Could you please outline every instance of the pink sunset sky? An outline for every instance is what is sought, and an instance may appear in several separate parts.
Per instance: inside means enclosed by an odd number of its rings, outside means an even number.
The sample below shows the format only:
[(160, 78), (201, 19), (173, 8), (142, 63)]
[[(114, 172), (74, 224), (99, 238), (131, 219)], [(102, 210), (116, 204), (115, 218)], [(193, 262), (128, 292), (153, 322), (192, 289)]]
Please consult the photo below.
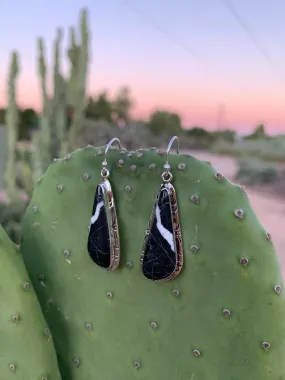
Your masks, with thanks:
[[(20, 106), (41, 108), (40, 82), (37, 75), (36, 48), (36, 36), (45, 37), (50, 70), (52, 66), (52, 46), (56, 27), (61, 26), (67, 30), (68, 26), (77, 23), (80, 8), (86, 5), (89, 9), (89, 18), (92, 35), (91, 46), (91, 58), (88, 82), (88, 94), (95, 94), (106, 88), (112, 95), (121, 85), (128, 85), (131, 89), (135, 102), (133, 113), (136, 117), (147, 118), (152, 110), (161, 108), (178, 112), (181, 116), (185, 127), (198, 125), (213, 129), (218, 126), (234, 128), (242, 132), (251, 130), (255, 125), (264, 121), (269, 132), (285, 132), (285, 25), (284, 21), (285, 5), (284, 0), (276, 0), (273, 4), (258, 1), (236, 0), (180, 0), (179, 4), (169, 0), (122, 0), (88, 1), (84, 4), (77, 0), (71, 3), (66, 0), (59, 2), (52, 0), (39, 2), (30, 0), (17, 7), (17, 14), (13, 2), (1, 6), (3, 21), (0, 26), (2, 38), (0, 56), (0, 104), (5, 106), (9, 53), (14, 49), (19, 51), (21, 71), (17, 85), (17, 98)], [(63, 71), (67, 70), (68, 62), (63, 51)], [(66, 34), (64, 48), (68, 47)]]

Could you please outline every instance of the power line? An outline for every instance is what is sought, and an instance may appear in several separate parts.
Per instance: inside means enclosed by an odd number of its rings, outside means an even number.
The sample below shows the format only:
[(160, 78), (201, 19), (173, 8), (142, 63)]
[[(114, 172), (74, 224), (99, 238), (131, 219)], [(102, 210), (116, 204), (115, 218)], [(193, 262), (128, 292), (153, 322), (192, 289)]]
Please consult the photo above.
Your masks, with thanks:
[(178, 45), (183, 49), (196, 60), (198, 61), (205, 66), (211, 66), (212, 71), (213, 70), (213, 66), (211, 65), (203, 58), (198, 54), (192, 50), (189, 46), (185, 45), (183, 42), (163, 28), (162, 26), (158, 24), (156, 20), (151, 17), (147, 15), (128, 1), (126, 0), (120, 0), (122, 4), (126, 6), (127, 8), (138, 16), (150, 26), (166, 36), (167, 37), (173, 42)]
[[(180, 39), (173, 35), (168, 31), (158, 24), (157, 21), (126, 0), (120, 0), (121, 3), (138, 16), (145, 22), (153, 28), (168, 37), (171, 41), (179, 46), (195, 59), (197, 61), (207, 67), (210, 66), (212, 71), (221, 76), (220, 71), (213, 67), (213, 65), (208, 62), (202, 57), (191, 49), (189, 46), (184, 44)], [(273, 69), (282, 81), (285, 81), (283, 76), (269, 54), (247, 22), (244, 19), (234, 6), (229, 0), (220, 0), (228, 9), (239, 24), (244, 30), (248, 36), (252, 41), (260, 53), (267, 62)]]
[(260, 41), (254, 32), (250, 27), (249, 25), (241, 15), (230, 1), (231, 0), (220, 0), (227, 8), (232, 14), (233, 16), (239, 24), (244, 30), (248, 36), (252, 41), (253, 42), (260, 53), (267, 62), (274, 70), (282, 80), (283, 81), (284, 81), (284, 77), (283, 76), (280, 72), (278, 68), (272, 60), (270, 55)]

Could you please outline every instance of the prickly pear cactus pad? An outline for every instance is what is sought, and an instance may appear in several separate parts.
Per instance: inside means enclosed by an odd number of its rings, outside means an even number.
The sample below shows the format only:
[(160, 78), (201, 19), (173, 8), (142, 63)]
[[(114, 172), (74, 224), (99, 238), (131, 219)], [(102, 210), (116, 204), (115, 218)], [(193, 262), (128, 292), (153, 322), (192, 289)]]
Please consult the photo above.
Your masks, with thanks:
[(161, 181), (165, 154), (154, 149), (129, 152), (112, 149), (108, 154), (111, 183), (115, 199), (120, 235), (121, 256), (119, 268), (115, 271), (108, 271), (92, 262), (87, 250), (88, 229), (96, 187), (101, 181), (100, 174), (104, 148), (87, 147), (53, 163), (38, 184), (24, 219), (21, 249), (27, 267), (53, 335), (63, 380), (83, 380), (90, 379), (113, 380), (285, 380), (285, 306), (282, 277), (271, 236), (260, 223), (251, 208), (246, 194), (240, 186), (233, 184), (216, 171), (209, 162), (202, 162), (188, 155), (170, 155), (169, 160), (180, 213), (184, 258), (184, 267), (175, 279), (163, 282), (155, 282), (143, 276), (140, 265), (140, 259), (145, 233)]
[(7, 380), (11, 379), (26, 380), (60, 380), (60, 376), (54, 347), (49, 328), (48, 328), (42, 313), (35, 293), (31, 284), (20, 253), (16, 246), (12, 243), (0, 225), (0, 332), (0, 379)]

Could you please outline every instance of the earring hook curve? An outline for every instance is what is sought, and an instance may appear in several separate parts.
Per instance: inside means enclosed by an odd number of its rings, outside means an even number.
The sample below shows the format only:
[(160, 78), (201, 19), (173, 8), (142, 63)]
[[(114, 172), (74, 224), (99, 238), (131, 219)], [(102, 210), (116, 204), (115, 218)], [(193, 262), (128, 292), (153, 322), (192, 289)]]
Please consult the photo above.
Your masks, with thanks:
[(168, 156), (172, 146), (175, 141), (177, 141), (177, 154), (179, 154), (179, 138), (177, 136), (173, 136), (168, 145), (166, 155), (166, 164), (168, 164)]
[(179, 154), (179, 140), (177, 136), (173, 136), (168, 145), (166, 155), (166, 162), (164, 166), (165, 172), (164, 171), (161, 177), (164, 183), (169, 183), (172, 181), (173, 177), (172, 173), (170, 172), (170, 168), (171, 168), (168, 161), (168, 156), (171, 148), (175, 140), (176, 142), (177, 140), (177, 154)]
[(105, 161), (107, 161), (107, 154), (109, 149), (114, 142), (118, 142), (119, 149), (122, 149), (121, 143), (119, 139), (115, 137), (116, 138), (112, 138), (107, 145), (105, 149)]

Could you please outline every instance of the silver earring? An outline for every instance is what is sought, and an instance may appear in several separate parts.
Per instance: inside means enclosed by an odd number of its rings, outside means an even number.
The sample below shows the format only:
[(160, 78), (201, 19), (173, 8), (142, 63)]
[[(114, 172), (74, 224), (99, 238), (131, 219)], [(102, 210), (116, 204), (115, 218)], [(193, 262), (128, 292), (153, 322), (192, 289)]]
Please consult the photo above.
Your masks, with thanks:
[(88, 247), (88, 251), (91, 258), (97, 265), (107, 269), (114, 270), (118, 267), (120, 259), (120, 246), (118, 224), (114, 199), (111, 185), (108, 179), (110, 172), (108, 168), (107, 155), (109, 149), (114, 142), (118, 142), (119, 148), (122, 149), (121, 144), (118, 138), (113, 138), (107, 145), (105, 151), (105, 157), (102, 166), (101, 175), (102, 179), (101, 183), (97, 186), (94, 199), (92, 214), (89, 226)]
[(144, 276), (154, 281), (163, 281), (175, 278), (180, 272), (183, 266), (183, 252), (181, 231), (180, 227), (177, 201), (175, 189), (171, 183), (173, 176), (170, 170), (171, 168), (168, 161), (169, 152), (174, 141), (177, 140), (177, 154), (179, 154), (179, 141), (176, 135), (170, 141), (167, 149), (166, 158), (166, 162), (164, 166), (165, 171), (163, 172), (161, 177), (163, 182), (158, 191), (148, 228), (146, 232), (141, 258), (141, 266)]

